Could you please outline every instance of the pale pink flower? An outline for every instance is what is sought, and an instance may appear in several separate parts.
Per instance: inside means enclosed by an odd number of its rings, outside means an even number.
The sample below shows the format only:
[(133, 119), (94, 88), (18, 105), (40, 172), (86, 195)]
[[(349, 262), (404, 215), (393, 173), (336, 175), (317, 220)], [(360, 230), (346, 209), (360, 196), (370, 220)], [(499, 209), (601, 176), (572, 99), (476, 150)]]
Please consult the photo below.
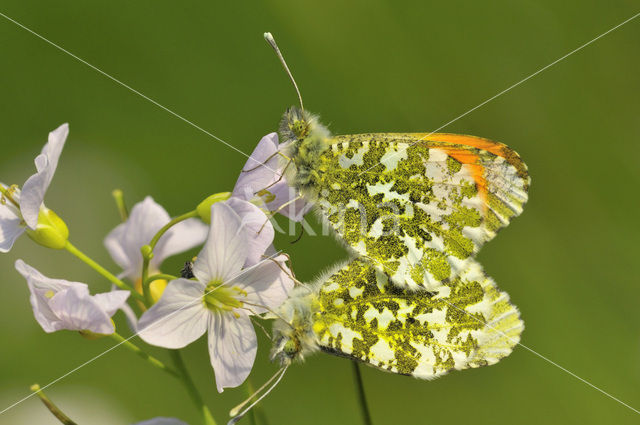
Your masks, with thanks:
[(282, 169), (280, 165), (282, 161), (280, 155), (277, 154), (279, 147), (278, 137), (276, 133), (270, 133), (262, 138), (246, 162), (233, 190), (232, 196), (252, 202), (257, 201), (263, 204), (267, 211), (277, 211), (294, 221), (301, 221), (306, 213), (311, 209), (312, 205), (301, 199), (289, 204), (280, 210), (279, 208), (299, 196), (298, 192), (288, 184), (285, 177), (281, 177)]
[(21, 260), (17, 260), (15, 264), (16, 269), (26, 280), (31, 294), (30, 299), (34, 314), (36, 319), (45, 332), (49, 333), (61, 330), (88, 331), (98, 334), (111, 334), (116, 331), (111, 317), (124, 305), (129, 295), (129, 291), (117, 290), (90, 296), (87, 284), (59, 279), (48, 278)]
[(35, 159), (36, 173), (29, 177), (23, 186), (22, 190), (9, 188), (8, 186), (1, 183), (2, 187), (12, 192), (12, 198), (19, 204), (19, 208), (8, 199), (4, 199), (0, 204), (0, 252), (8, 252), (12, 247), (16, 239), (28, 228), (35, 230), (41, 208), (46, 208), (43, 203), (44, 197), (53, 177), (69, 131), (68, 125), (66, 123), (49, 133), (48, 140), (41, 152)]
[(282, 271), (277, 263), (284, 263), (284, 256), (263, 260), (252, 266), (245, 268), (248, 256), (247, 243), (247, 227), (237, 213), (226, 203), (218, 203), (211, 206), (211, 225), (207, 241), (193, 264), (194, 279), (177, 279), (170, 282), (159, 301), (141, 316), (138, 326), (140, 338), (151, 344), (174, 349), (185, 347), (207, 332), (210, 358), (219, 393), (225, 388), (239, 386), (248, 376), (256, 356), (257, 339), (249, 316), (263, 313), (280, 305), (286, 298), (289, 291), (293, 286), (293, 280), (283, 278)]

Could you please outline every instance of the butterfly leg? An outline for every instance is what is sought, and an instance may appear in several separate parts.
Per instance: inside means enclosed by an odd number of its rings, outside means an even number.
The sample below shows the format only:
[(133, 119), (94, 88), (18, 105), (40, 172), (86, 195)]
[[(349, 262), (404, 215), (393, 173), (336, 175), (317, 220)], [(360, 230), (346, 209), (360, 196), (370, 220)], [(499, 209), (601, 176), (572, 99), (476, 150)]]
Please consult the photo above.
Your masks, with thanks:
[(275, 181), (259, 191), (254, 194), (257, 194), (261, 192), (270, 188), (281, 181), (284, 177), (285, 173), (287, 169), (291, 163), (291, 160), (289, 160), (281, 172), (279, 178)]
[(267, 220), (265, 220), (264, 224), (263, 224), (258, 232), (259, 235), (264, 228), (264, 227), (268, 221), (276, 215), (276, 214), (297, 201), (303, 198), (303, 195), (299, 195), (294, 198), (281, 205), (279, 208), (271, 212), (267, 215)]

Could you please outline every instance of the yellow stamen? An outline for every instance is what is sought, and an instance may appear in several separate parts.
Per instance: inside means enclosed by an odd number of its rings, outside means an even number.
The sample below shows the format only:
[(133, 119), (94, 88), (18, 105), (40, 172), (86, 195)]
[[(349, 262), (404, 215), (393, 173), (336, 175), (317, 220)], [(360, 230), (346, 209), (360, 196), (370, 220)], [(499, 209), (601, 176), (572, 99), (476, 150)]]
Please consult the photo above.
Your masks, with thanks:
[(18, 208), (20, 207), (18, 203), (13, 196), (19, 189), (18, 185), (14, 184), (6, 188), (0, 185), (0, 192), (3, 194), (0, 198), (0, 202), (2, 205), (6, 205), (7, 200), (14, 204), (14, 206)]
[(203, 302), (208, 309), (215, 311), (226, 311), (233, 312), (236, 318), (241, 317), (234, 310), (243, 307), (243, 302), (238, 299), (241, 296), (247, 296), (247, 292), (235, 286), (233, 287), (229, 287), (225, 285), (220, 281), (211, 281), (206, 287)]

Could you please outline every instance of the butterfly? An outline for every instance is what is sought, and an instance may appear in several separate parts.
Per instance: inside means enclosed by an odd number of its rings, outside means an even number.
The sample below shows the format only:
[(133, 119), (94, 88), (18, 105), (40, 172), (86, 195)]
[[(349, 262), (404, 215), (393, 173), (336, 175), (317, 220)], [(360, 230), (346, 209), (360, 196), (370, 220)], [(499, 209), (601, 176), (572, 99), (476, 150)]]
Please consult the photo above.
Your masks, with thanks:
[(478, 137), (448, 134), (381, 133), (332, 136), (315, 116), (293, 106), (284, 114), (280, 127), (285, 175), (288, 183), (299, 190), (303, 198), (315, 204), (321, 218), (331, 226), (353, 255), (365, 258), (379, 270), (387, 274), (394, 283), (402, 287), (431, 289), (448, 279), (453, 279), (467, 268), (481, 246), (492, 238), (516, 216), (520, 214), (527, 200), (530, 181), (526, 166), (517, 154), (505, 145)]
[(469, 266), (457, 277), (428, 291), (424, 289), (412, 290), (401, 288), (391, 282), (390, 277), (361, 258), (356, 258), (343, 265), (338, 266), (325, 277), (321, 277), (314, 284), (297, 287), (279, 310), (274, 326), (272, 357), (285, 366), (318, 350), (364, 362), (381, 370), (424, 379), (433, 379), (450, 371), (491, 365), (508, 355), (519, 341), (524, 326), (516, 307), (510, 303), (508, 295), (497, 288), (493, 280), (485, 275), (479, 263), (471, 260)]
[[(315, 205), (321, 219), (328, 223), (351, 252), (353, 259), (335, 267), (310, 285), (300, 284), (272, 316), (274, 320), (271, 357), (282, 365), (272, 378), (247, 400), (231, 411), (233, 424), (272, 390), (281, 380), (290, 364), (319, 350), (365, 363), (385, 371), (430, 380), (451, 371), (490, 365), (509, 355), (518, 343), (524, 326), (517, 309), (473, 257), (480, 248), (522, 211), (527, 200), (530, 180), (526, 166), (517, 153), (505, 145), (478, 137), (452, 134), (380, 133), (333, 136), (317, 117), (305, 110), (297, 85), (271, 33), (265, 33), (265, 38), (274, 49), (296, 90), (301, 108), (290, 107), (282, 117), (279, 130), (282, 177), (301, 194), (284, 205), (303, 199)], [(244, 406), (263, 392), (248, 408)]]
[(320, 217), (332, 228), (354, 256), (365, 258), (377, 269), (387, 274), (396, 285), (406, 288), (433, 288), (465, 271), (482, 245), (491, 239), (516, 216), (521, 214), (528, 197), (530, 179), (526, 165), (517, 153), (504, 144), (473, 136), (437, 133), (379, 133), (333, 136), (317, 117), (304, 109), (298, 88), (280, 51), (269, 33), (264, 36), (275, 50), (297, 91), (301, 108), (290, 107), (282, 117), (279, 127), (281, 167), (288, 183), (300, 192), (300, 197), (315, 205)]

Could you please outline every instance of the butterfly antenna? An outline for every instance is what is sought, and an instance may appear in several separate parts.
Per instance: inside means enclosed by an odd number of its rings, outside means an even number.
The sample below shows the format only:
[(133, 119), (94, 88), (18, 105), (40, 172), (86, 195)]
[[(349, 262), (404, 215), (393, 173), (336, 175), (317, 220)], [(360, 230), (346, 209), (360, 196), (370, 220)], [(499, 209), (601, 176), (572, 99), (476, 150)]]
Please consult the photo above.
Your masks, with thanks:
[(300, 105), (301, 110), (304, 110), (302, 99), (299, 89), (293, 76), (279, 48), (275, 40), (270, 32), (266, 32), (264, 35), (265, 40), (271, 45), (282, 64), (291, 81), (292, 82), (297, 93), (298, 98)]
[[(273, 390), (278, 385), (285, 373), (289, 365), (285, 365), (280, 369), (264, 384), (261, 387), (242, 403), (232, 409), (228, 414), (233, 417), (226, 425), (231, 425), (235, 424), (250, 410)], [(266, 389), (266, 391), (248, 407), (241, 411), (241, 409), (261, 392)], [(274, 379), (276, 380), (273, 385), (269, 386)]]

